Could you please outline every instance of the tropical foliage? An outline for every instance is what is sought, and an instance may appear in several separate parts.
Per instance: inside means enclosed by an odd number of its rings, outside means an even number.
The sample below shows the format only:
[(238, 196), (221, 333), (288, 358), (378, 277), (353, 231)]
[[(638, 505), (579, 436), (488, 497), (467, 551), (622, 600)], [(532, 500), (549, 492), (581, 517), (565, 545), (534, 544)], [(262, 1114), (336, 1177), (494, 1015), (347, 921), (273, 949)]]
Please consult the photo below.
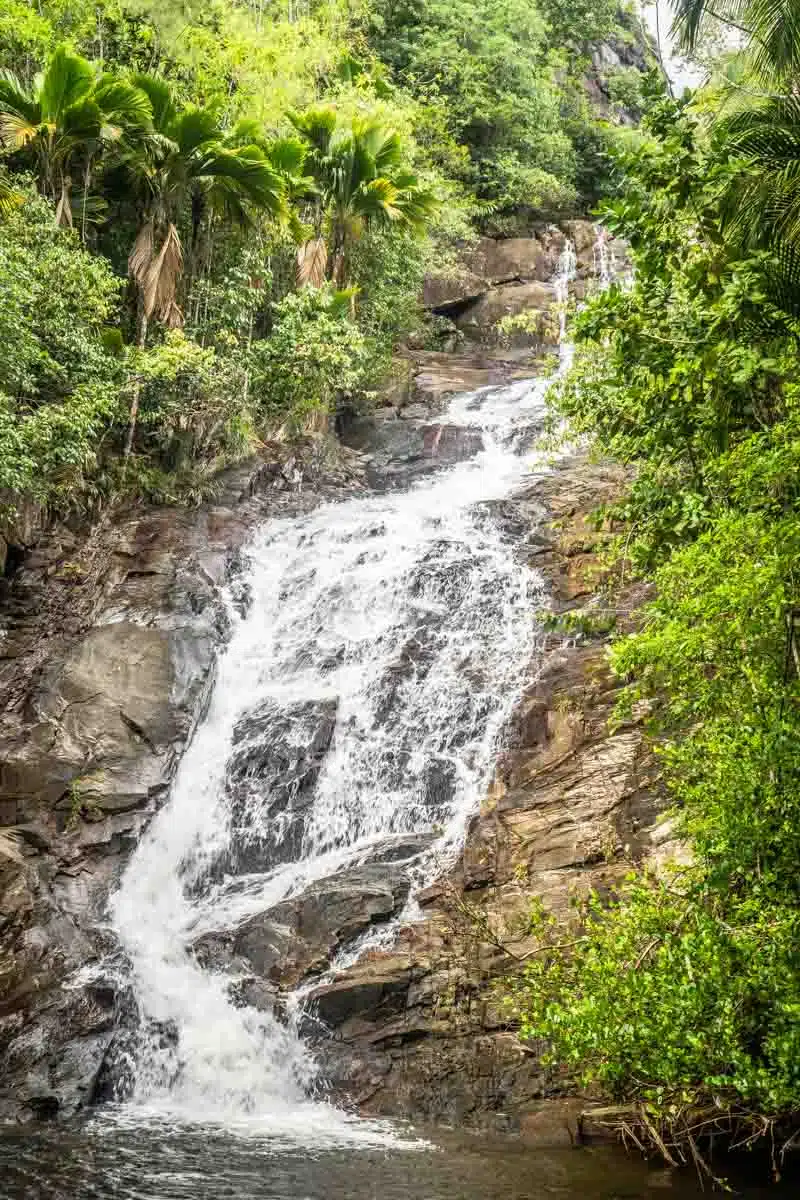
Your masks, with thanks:
[(397, 344), (423, 321), (418, 294), (427, 263), (449, 263), (455, 246), (499, 210), (537, 216), (578, 202), (578, 143), (592, 128), (599, 162), (609, 135), (576, 99), (592, 36), (627, 35), (603, 3), (582, 17), (585, 40), (572, 68), (552, 53), (557, 14), (529, 0), (483, 0), (478, 24), (469, 5), (412, 5), (408, 17), (379, 0), (316, 0), (311, 4), (195, 5), (188, 24), (183, 4), (102, 0), (90, 5), (41, 0), (34, 9), (15, 0), (0, 0), (0, 292), (9, 351), (1, 368), (3, 481), (12, 497), (27, 492), (53, 508), (101, 504), (120, 492), (172, 497), (204, 495), (217, 467), (250, 451), (279, 428), (320, 428), (336, 406), (361, 406), (380, 384)]
[(422, 185), (405, 160), (403, 142), (398, 133), (375, 118), (355, 117), (343, 122), (333, 107), (323, 107), (292, 115), (291, 119), (306, 148), (305, 168), (313, 179), (315, 237), (303, 246), (299, 256), (300, 282), (322, 283), (327, 267), (329, 277), (341, 287), (348, 281), (350, 250), (367, 229), (393, 225), (399, 228), (422, 229), (436, 207), (435, 193)]
[[(611, 664), (626, 688), (618, 716), (628, 718), (637, 701), (646, 701), (653, 741), (674, 806), (675, 829), (688, 848), (682, 866), (631, 876), (611, 899), (595, 897), (577, 910), (567, 936), (537, 904), (532, 921), (540, 946), (512, 990), (524, 1037), (548, 1039), (553, 1062), (638, 1110), (656, 1145), (691, 1146), (697, 1133), (732, 1113), (745, 1137), (793, 1132), (800, 1114), (800, 957), (798, 950), (800, 831), (800, 488), (797, 229), (794, 195), (799, 131), (790, 84), (800, 43), (784, 7), (739, 3), (714, 7), (714, 14), (753, 32), (740, 62), (731, 62), (692, 99), (651, 97), (642, 146), (623, 160), (621, 197), (605, 208), (604, 221), (632, 244), (635, 278), (595, 298), (574, 323), (579, 346), (573, 371), (554, 398), (562, 416), (630, 468), (634, 482), (610, 515), (620, 523), (619, 559), (653, 581), (657, 598), (646, 607), (640, 630), (615, 641)], [(679, 19), (690, 41), (702, 25), (703, 6), (684, 4)], [(739, 95), (729, 82), (746, 71), (750, 82)]]
[[(574, 117), (570, 70), (577, 78), (588, 65), (587, 42), (611, 34), (619, 10), (616, 4), (595, 3), (580, 24), (570, 22), (577, 14), (575, 4), (532, 5), (529, 0), (416, 0), (379, 0), (369, 8), (366, 31), (370, 43), (392, 70), (394, 78), (421, 94), (427, 103), (419, 134), (436, 162), (464, 178), (493, 209), (551, 209), (573, 201), (579, 131), (570, 120)], [(570, 64), (556, 52), (570, 45)], [(565, 37), (563, 23), (572, 24)]]
[(73, 223), (73, 186), (83, 186), (80, 195), (83, 208), (87, 205), (93, 169), (103, 148), (124, 139), (134, 141), (148, 126), (151, 113), (147, 96), (130, 81), (100, 71), (90, 62), (61, 45), (55, 51), (44, 70), (29, 89), (10, 70), (0, 73), (0, 141), (23, 160), (30, 159), (36, 164), (42, 189), (56, 204), (55, 223), (71, 227)]

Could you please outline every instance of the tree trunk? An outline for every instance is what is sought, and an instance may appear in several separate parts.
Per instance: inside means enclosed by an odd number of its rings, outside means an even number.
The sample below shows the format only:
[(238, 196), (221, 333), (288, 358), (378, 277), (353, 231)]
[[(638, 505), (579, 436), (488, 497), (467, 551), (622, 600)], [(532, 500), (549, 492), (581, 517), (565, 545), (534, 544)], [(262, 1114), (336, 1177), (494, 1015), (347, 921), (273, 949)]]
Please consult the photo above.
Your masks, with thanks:
[(332, 245), (332, 252), (330, 258), (330, 279), (339, 290), (346, 285), (346, 235), (343, 229), (338, 224), (334, 226)]
[[(128, 461), (132, 451), (138, 416), (141, 388), (141, 377), (137, 375), (134, 384), (129, 415), (129, 423), (124, 450), (123, 467), (123, 477), (126, 470)], [(143, 350), (145, 346), (148, 326), (148, 319), (142, 302), (141, 304), (139, 319), (139, 328), (137, 338), (137, 348)]]

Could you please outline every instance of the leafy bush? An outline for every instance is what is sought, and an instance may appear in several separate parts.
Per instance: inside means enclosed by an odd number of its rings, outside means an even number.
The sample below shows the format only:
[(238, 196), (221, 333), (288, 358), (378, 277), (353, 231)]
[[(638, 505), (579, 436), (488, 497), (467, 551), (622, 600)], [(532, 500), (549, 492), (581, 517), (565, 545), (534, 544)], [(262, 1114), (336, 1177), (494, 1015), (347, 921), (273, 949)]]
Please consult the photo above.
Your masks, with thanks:
[(269, 338), (255, 342), (250, 351), (252, 398), (258, 423), (263, 429), (284, 421), (294, 430), (300, 430), (318, 414), (324, 415), (333, 411), (337, 397), (352, 392), (360, 386), (368, 359), (368, 350), (364, 335), (350, 317), (353, 293), (307, 288), (289, 296), (274, 306), (274, 325)]
[[(539, 8), (528, 0), (435, 0), (434, 4), (411, 0), (399, 5), (388, 0), (374, 0), (365, 19), (368, 37), (378, 56), (392, 68), (395, 79), (422, 101), (422, 113), (418, 121), (419, 136), (435, 163), (448, 172), (464, 178), (495, 211), (523, 206), (530, 210), (557, 210), (575, 203), (576, 152), (561, 109), (568, 90), (568, 62), (553, 63), (549, 51), (565, 43), (558, 31), (552, 34)], [(585, 7), (580, 21), (570, 25), (570, 43), (577, 28), (586, 40), (603, 37), (614, 24), (616, 7), (603, 4)], [(457, 147), (467, 148), (469, 160), (459, 159)]]
[(0, 337), (4, 349), (0, 361), (0, 388), (22, 405), (36, 406), (68, 397), (78, 386), (108, 381), (114, 374), (114, 364), (105, 347), (102, 330), (114, 319), (121, 286), (105, 262), (82, 249), (76, 235), (55, 228), (51, 207), (28, 190), (24, 205), (13, 210), (0, 224)]
[[(268, 8), (200, 3), (189, 26), (179, 0), (130, 4), (101, 0), (90, 7), (40, 0), (34, 11), (11, 0), (0, 17), (0, 56), (15, 70), (0, 80), (0, 398), (0, 490), (60, 509), (101, 504), (120, 492), (170, 499), (205, 494), (214, 472), (282, 425), (299, 430), (343, 405), (363, 404), (388, 374), (395, 349), (421, 329), (420, 291), (426, 271), (448, 272), (480, 220), (527, 222), (533, 213), (576, 204), (575, 96), (584, 96), (580, 128), (595, 127), (580, 78), (554, 50), (556, 16), (525, 0), (390, 5), (381, 0), (297, 6), (282, 0)], [(581, 16), (586, 36), (607, 27), (606, 0)], [(326, 278), (357, 293), (339, 300), (331, 290), (296, 290)]]
[(215, 462), (221, 465), (246, 453), (254, 444), (252, 419), (245, 402), (245, 370), (236, 357), (218, 355), (214, 349), (202, 347), (178, 331), (168, 331), (163, 342), (132, 357), (129, 387), (141, 386), (137, 449), (155, 461), (164, 470), (179, 470), (193, 463)]
[(69, 503), (97, 463), (104, 432), (115, 410), (121, 373), (119, 360), (107, 350), (106, 327), (114, 315), (120, 286), (106, 263), (82, 249), (75, 234), (55, 228), (50, 207), (28, 190), (24, 203), (0, 222), (0, 338), (4, 347), (0, 362), (0, 486), (14, 494), (23, 492), (42, 503)]
[(541, 942), (514, 994), (524, 1036), (548, 1039), (553, 1058), (619, 1100), (637, 1102), (665, 1131), (691, 1138), (702, 1113), (736, 1112), (755, 1134), (800, 1114), (800, 600), (797, 565), (800, 548), (800, 398), (795, 317), (785, 307), (770, 251), (746, 252), (720, 235), (719, 199), (740, 163), (729, 161), (725, 145), (709, 144), (687, 106), (662, 101), (647, 120), (648, 141), (626, 162), (624, 196), (608, 208), (607, 223), (634, 246), (635, 282), (593, 299), (574, 324), (580, 343), (574, 372), (555, 397), (562, 414), (635, 472), (634, 482), (616, 512), (627, 522), (618, 549), (654, 581), (657, 598), (645, 608), (640, 629), (614, 643), (611, 666), (628, 685), (620, 716), (646, 698), (653, 741), (674, 806), (675, 830), (690, 846), (690, 866), (633, 877), (611, 899), (594, 897), (565, 934), (536, 906), (533, 926)]
[[(636, 680), (626, 696), (626, 707), (644, 695), (656, 705), (652, 729), (659, 734), (658, 754), (679, 807), (675, 833), (692, 840), (693, 864), (658, 876), (632, 877), (608, 907), (595, 896), (567, 936), (538, 908), (534, 922), (543, 950), (529, 965), (517, 994), (525, 1035), (550, 1039), (558, 1061), (577, 1069), (583, 1082), (600, 1082), (614, 1098), (641, 1101), (668, 1115), (669, 1106), (706, 1105), (719, 1093), (730, 1103), (775, 1117), (800, 1106), (800, 1076), (795, 1055), (800, 1044), (800, 882), (796, 868), (800, 857), (800, 757), (797, 751), (799, 687), (794, 671), (787, 675), (785, 610), (792, 592), (789, 583), (800, 546), (800, 525), (794, 517), (774, 524), (761, 513), (721, 515), (710, 532), (676, 553), (654, 576), (659, 598), (649, 606), (644, 630), (616, 642), (613, 663), (619, 675)], [(556, 946), (575, 939), (566, 954)]]

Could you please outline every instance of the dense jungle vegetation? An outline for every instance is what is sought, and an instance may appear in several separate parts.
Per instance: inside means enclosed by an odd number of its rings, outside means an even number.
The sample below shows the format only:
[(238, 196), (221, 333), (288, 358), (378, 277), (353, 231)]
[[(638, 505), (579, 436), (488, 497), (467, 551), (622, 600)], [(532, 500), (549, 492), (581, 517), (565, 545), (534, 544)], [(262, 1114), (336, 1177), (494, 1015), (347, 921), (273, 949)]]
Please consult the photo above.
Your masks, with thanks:
[(800, 101), (797, 90), (800, 43), (796, 9), (791, 3), (727, 0), (711, 8), (702, 0), (678, 0), (677, 28), (690, 48), (712, 20), (735, 31), (715, 73), (693, 96), (652, 95), (638, 148), (621, 160), (620, 196), (605, 207), (604, 223), (631, 242), (635, 280), (596, 297), (576, 321), (578, 359), (555, 400), (562, 414), (602, 450), (632, 467), (635, 481), (613, 514), (622, 524), (618, 559), (656, 585), (638, 632), (616, 639), (612, 667), (627, 685), (619, 716), (622, 721), (636, 704), (647, 713), (678, 828), (691, 853), (669, 871), (633, 874), (617, 895), (579, 904), (568, 935), (537, 907), (533, 923), (541, 942), (515, 992), (524, 1036), (549, 1040), (553, 1059), (594, 1090), (620, 1103), (621, 1113), (665, 1153), (691, 1155), (706, 1133), (732, 1127), (740, 1140), (767, 1138), (777, 1154), (797, 1130), (800, 1111), (800, 364)]
[(617, 561), (656, 585), (639, 630), (615, 641), (612, 666), (627, 685), (619, 716), (645, 709), (690, 858), (666, 873), (633, 875), (618, 894), (581, 905), (568, 935), (537, 908), (533, 925), (542, 942), (513, 990), (523, 1038), (543, 1039), (579, 1081), (637, 1111), (659, 1143), (680, 1148), (732, 1113), (743, 1136), (789, 1137), (800, 1113), (800, 96), (800, 21), (789, 0), (678, 0), (677, 27), (688, 49), (714, 34), (717, 70), (694, 95), (675, 100), (655, 78), (644, 97), (637, 72), (612, 78), (610, 92), (645, 115), (635, 144), (593, 111), (584, 83), (593, 44), (636, 38), (634, 19), (610, 0), (192, 0), (0, 1), (0, 480), (4, 522), (24, 500), (56, 513), (97, 511), (117, 496), (193, 500), (209, 494), (217, 471), (273, 438), (319, 426), (337, 408), (364, 405), (385, 380), (397, 345), (426, 331), (418, 293), (426, 270), (445, 271), (474, 232), (521, 233), (535, 220), (586, 212), (600, 202), (605, 226), (631, 243), (636, 277), (595, 297), (574, 322), (579, 352), (554, 401), (574, 429), (632, 468), (634, 482), (612, 515), (621, 526)]
[[(614, 128), (596, 119), (581, 81), (591, 42), (610, 35), (632, 42), (636, 23), (611, 0), (572, 1), (582, 38), (563, 48), (565, 8), (529, 0), (412, 0), (402, 6), (382, 0), (168, 1), (114, 0), (68, 4), (62, 0), (1, 0), (0, 11), (0, 478), (8, 514), (22, 497), (57, 513), (98, 508), (119, 494), (189, 500), (205, 496), (219, 468), (249, 453), (265, 439), (317, 426), (338, 406), (363, 404), (386, 377), (395, 345), (421, 326), (420, 283), (428, 266), (443, 270), (481, 222), (512, 226), (537, 214), (579, 211), (597, 196), (599, 174), (587, 165), (605, 163)], [(631, 81), (622, 69), (618, 88), (630, 92)]]

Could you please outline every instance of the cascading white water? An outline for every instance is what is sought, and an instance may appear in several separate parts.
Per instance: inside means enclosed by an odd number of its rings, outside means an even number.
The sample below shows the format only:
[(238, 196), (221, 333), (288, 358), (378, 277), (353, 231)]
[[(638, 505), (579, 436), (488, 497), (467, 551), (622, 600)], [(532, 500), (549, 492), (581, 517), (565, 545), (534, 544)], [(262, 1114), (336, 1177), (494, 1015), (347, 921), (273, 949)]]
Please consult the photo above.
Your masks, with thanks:
[[(417, 859), (420, 880), (460, 845), (467, 819), (477, 808), (493, 773), (500, 738), (527, 679), (538, 636), (534, 615), (542, 583), (502, 529), (502, 503), (530, 472), (532, 463), (519, 446), (543, 415), (548, 378), (456, 397), (441, 423), (465, 429), (483, 446), (474, 456), (402, 491), (383, 492), (324, 505), (308, 515), (267, 522), (249, 547), (251, 602), (222, 658), (209, 711), (184, 756), (169, 801), (154, 819), (126, 871), (111, 912), (114, 928), (129, 958), (142, 1027), (135, 1055), (132, 1105), (190, 1119), (257, 1120), (271, 1130), (341, 1128), (344, 1119), (327, 1106), (307, 1100), (315, 1068), (299, 1037), (269, 1014), (231, 1000), (229, 976), (200, 968), (191, 945), (203, 932), (229, 929), (348, 865), (365, 861), (387, 839), (428, 833), (434, 844)], [(568, 245), (554, 283), (563, 309), (576, 258)]]
[(601, 288), (606, 288), (617, 277), (618, 267), (613, 248), (609, 243), (608, 232), (599, 226), (593, 252), (594, 264), (594, 274)]
[(574, 245), (567, 239), (559, 257), (553, 283), (556, 299), (559, 327), (559, 371), (562, 373), (569, 369), (572, 361), (572, 347), (566, 336), (569, 298), (569, 287), (576, 274), (577, 258)]

